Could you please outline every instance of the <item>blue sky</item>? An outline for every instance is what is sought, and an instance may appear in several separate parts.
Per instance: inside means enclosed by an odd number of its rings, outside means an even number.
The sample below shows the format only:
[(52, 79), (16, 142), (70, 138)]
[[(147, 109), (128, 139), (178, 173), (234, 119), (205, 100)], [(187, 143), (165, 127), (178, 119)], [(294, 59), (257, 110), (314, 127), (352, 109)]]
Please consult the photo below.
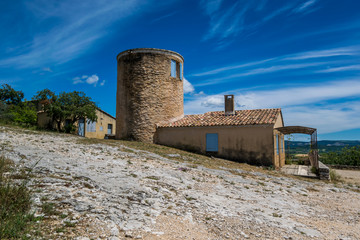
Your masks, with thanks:
[(184, 91), (184, 105), (185, 115), (223, 109), (223, 94), (235, 94), (237, 109), (270, 108), (281, 107), (286, 125), (301, 125), (318, 128), (319, 139), (360, 139), (360, 1), (352, 0), (257, 0), (229, 1), (223, 0), (201, 1), (174, 0), (160, 1), (142, 1), (138, 0), (104, 1), (43, 0), (23, 1), (0, 1), (0, 11), (2, 18), (0, 25), (0, 84), (7, 83), (24, 93), (28, 100), (38, 91), (47, 88), (56, 92), (77, 90), (86, 92), (104, 110), (114, 115), (116, 106), (116, 56), (119, 52), (133, 48), (146, 47), (168, 49), (180, 53), (184, 58)]

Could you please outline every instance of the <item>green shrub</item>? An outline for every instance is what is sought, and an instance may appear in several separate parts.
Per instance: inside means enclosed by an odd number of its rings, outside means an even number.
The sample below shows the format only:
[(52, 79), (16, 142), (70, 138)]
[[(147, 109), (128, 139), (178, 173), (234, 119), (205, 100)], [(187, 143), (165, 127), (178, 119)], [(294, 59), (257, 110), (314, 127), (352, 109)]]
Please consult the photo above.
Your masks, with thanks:
[(25, 181), (21, 184), (16, 184), (9, 182), (7, 178), (4, 177), (4, 173), (11, 169), (10, 168), (13, 163), (4, 157), (2, 155), (0, 158), (0, 239), (17, 239), (23, 237), (30, 223), (33, 219), (33, 215), (29, 213), (31, 205), (31, 198), (29, 189), (26, 186)]
[(360, 166), (360, 146), (352, 146), (354, 147), (346, 148), (348, 147), (343, 148), (340, 152), (332, 152), (326, 153), (321, 155), (321, 161), (326, 164), (347, 165), (356, 166)]
[(12, 107), (11, 112), (14, 117), (13, 121), (27, 126), (32, 126), (37, 124), (37, 113), (36, 109), (34, 105), (29, 103), (22, 103), (21, 105), (15, 106)]

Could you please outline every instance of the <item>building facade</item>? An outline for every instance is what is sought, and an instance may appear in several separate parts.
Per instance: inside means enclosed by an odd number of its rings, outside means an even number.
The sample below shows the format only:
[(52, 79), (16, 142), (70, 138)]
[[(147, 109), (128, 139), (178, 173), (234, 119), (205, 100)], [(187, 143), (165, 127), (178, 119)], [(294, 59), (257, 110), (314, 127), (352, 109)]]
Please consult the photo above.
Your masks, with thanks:
[(236, 111), (232, 114), (225, 114), (225, 111), (209, 112), (204, 114), (188, 115), (177, 121), (162, 124), (158, 126), (156, 134), (156, 143), (201, 153), (245, 163), (278, 167), (282, 167), (285, 163), (284, 135), (275, 129), (283, 126), (282, 114), (280, 109), (256, 109), (254, 110), (244, 110)]

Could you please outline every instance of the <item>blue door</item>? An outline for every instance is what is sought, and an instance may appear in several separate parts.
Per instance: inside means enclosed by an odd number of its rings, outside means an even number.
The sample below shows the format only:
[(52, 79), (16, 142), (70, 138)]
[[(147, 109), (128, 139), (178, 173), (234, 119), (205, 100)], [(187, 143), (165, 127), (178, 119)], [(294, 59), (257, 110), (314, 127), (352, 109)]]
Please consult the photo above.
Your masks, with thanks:
[(218, 152), (218, 134), (216, 133), (207, 133), (206, 136), (206, 151), (209, 152)]
[(79, 119), (78, 124), (78, 135), (83, 136), (85, 136), (85, 123), (84, 119)]
[(108, 124), (108, 129), (107, 133), (110, 134), (112, 134), (112, 124)]

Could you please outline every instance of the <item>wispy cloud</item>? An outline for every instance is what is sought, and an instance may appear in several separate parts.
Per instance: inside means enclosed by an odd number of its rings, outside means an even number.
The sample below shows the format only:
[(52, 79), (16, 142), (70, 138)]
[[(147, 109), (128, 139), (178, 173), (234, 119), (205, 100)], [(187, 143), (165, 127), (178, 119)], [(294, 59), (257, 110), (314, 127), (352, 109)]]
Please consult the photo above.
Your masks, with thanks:
[(222, 1), (223, 0), (202, 0), (200, 3), (202, 7), (208, 15), (211, 15), (219, 9), (221, 5)]
[(357, 71), (359, 70), (360, 72), (360, 65), (352, 65), (350, 66), (345, 66), (341, 67), (329, 68), (324, 70), (320, 70), (316, 72), (318, 73), (330, 73), (334, 72), (351, 71)]
[(162, 20), (172, 16), (176, 14), (176, 10), (175, 12), (170, 13), (159, 17), (152, 20), (151, 23), (154, 23)]
[(359, 55), (360, 53), (360, 46), (354, 45), (356, 46), (351, 46), (338, 48), (328, 49), (322, 50), (310, 51), (294, 54), (287, 57), (283, 57), (282, 60), (302, 60), (314, 58), (334, 57), (335, 56), (346, 56)]
[(216, 84), (221, 82), (222, 83), (227, 82), (228, 80), (241, 78), (242, 77), (258, 75), (265, 74), (273, 73), (282, 71), (286, 71), (298, 69), (304, 69), (318, 66), (327, 65), (331, 62), (315, 62), (313, 63), (309, 63), (289, 64), (277, 65), (266, 67), (251, 69), (252, 70), (241, 71), (241, 73), (231, 74), (217, 78), (213, 78), (202, 82), (194, 85), (197, 86), (206, 86)]
[(266, 59), (264, 60), (256, 61), (242, 64), (229, 66), (219, 68), (208, 71), (192, 74), (192, 76), (196, 76), (198, 77), (203, 76), (212, 75), (227, 71), (232, 70), (239, 69), (247, 67), (259, 65), (273, 60), (275, 59)]
[(235, 4), (230, 8), (220, 12), (214, 13), (210, 15), (210, 28), (208, 32), (204, 37), (204, 40), (208, 40), (218, 35), (220, 39), (228, 38), (227, 37), (236, 35), (240, 31), (242, 30), (242, 25), (243, 17), (247, 10), (248, 6), (246, 5), (240, 8), (240, 2)]
[(297, 8), (294, 10), (297, 12), (301, 12), (307, 10), (310, 6), (314, 5), (317, 1), (318, 0), (309, 0), (307, 1), (302, 4)]
[[(267, 22), (277, 17), (282, 15), (288, 19), (290, 15), (303, 12), (308, 9), (316, 3), (316, 0), (311, 0), (304, 2), (299, 0), (289, 1), (281, 7), (273, 9), (271, 8), (265, 9), (267, 2), (268, 1), (264, 0), (259, 3), (258, 1), (238, 1), (232, 5), (224, 5), (222, 8), (222, 1), (218, 0), (214, 0), (210, 1), (201, 1), (200, 4), (203, 10), (210, 18), (209, 27), (208, 31), (204, 36), (203, 40), (209, 40), (215, 38), (219, 40), (220, 45), (223, 45), (221, 40), (236, 36), (240, 33), (247, 30), (253, 31)], [(262, 14), (254, 15), (254, 11), (263, 13)]]
[[(358, 70), (358, 65), (353, 62), (357, 62), (360, 55), (360, 46), (356, 45), (352, 45), (350, 46), (342, 47), (301, 52), (300, 53), (288, 54), (267, 59), (221, 67), (192, 74), (190, 76), (201, 78), (208, 77), (202, 81), (197, 81), (196, 86), (204, 86), (222, 83), (225, 81), (238, 78), (263, 74), (267, 74), (284, 71), (292, 70), (303, 70), (312, 68), (312, 73)], [(345, 61), (346, 57), (352, 57), (352, 58)], [(344, 66), (345, 63), (351, 64), (348, 66)], [(302, 75), (307, 72), (302, 71)], [(210, 79), (209, 76), (215, 76)], [(323, 70), (325, 66), (327, 69)]]
[(261, 19), (261, 22), (266, 22), (276, 17), (285, 12), (287, 12), (292, 9), (293, 9), (295, 2), (293, 2), (291, 3), (286, 5), (278, 9), (277, 9), (266, 15)]
[[(136, 0), (129, 0), (120, 2), (107, 0), (99, 2), (94, 0), (83, 2), (76, 2), (68, 0), (57, 2), (52, 1), (34, 0), (36, 1), (26, 2), (24, 7), (32, 14), (28, 16), (30, 20), (28, 27), (34, 29), (41, 25), (42, 32), (33, 31), (33, 38), (25, 45), (16, 51), (12, 51), (11, 54), (2, 57), (0, 61), (0, 67), (29, 68), (33, 68), (45, 65), (65, 63), (77, 58), (108, 33), (105, 29), (119, 20), (130, 17), (140, 11), (138, 6), (140, 3)], [(17, 44), (15, 38), (13, 44)]]

